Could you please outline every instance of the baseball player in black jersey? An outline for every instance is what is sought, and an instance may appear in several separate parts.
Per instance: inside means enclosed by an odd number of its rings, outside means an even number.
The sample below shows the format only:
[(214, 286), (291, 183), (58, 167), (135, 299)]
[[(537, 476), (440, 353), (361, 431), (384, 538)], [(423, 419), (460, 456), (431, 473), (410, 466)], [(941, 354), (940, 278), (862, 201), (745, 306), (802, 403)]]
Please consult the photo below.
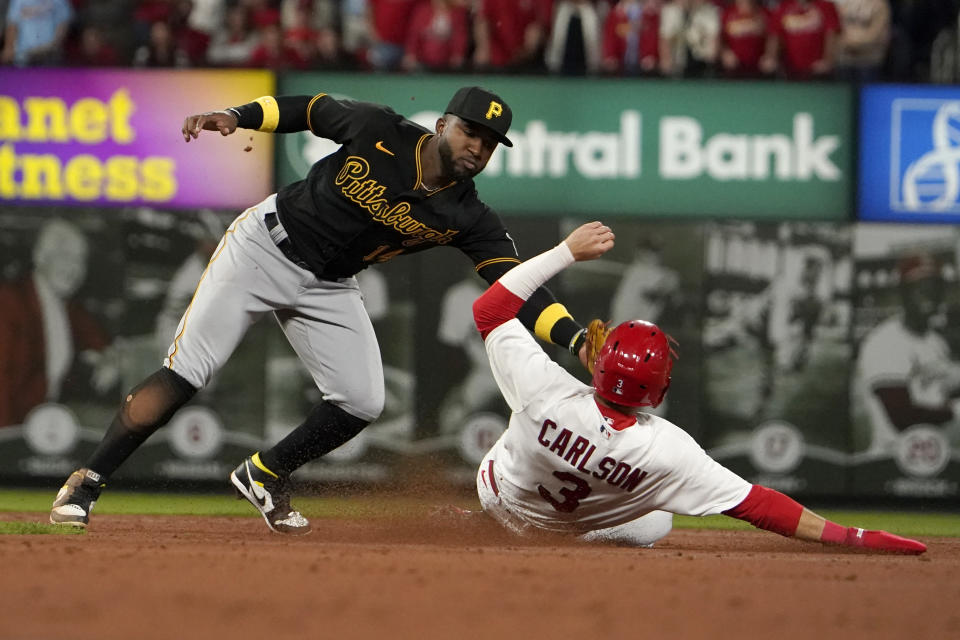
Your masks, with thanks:
[[(313, 96), (262, 97), (246, 105), (186, 117), (181, 131), (187, 143), (205, 130), (231, 135), (238, 128), (280, 133), (306, 131), (342, 144), (341, 149), (315, 163), (305, 179), (285, 187), (244, 212), (229, 227), (211, 259), (182, 318), (162, 367), (128, 393), (103, 439), (84, 467), (70, 475), (53, 504), (50, 521), (86, 527), (93, 506), (109, 477), (148, 436), (166, 423), (221, 368), (252, 324), (263, 315), (272, 312), (324, 397), (297, 428), (272, 448), (245, 459), (229, 476), (237, 491), (260, 511), (271, 530), (292, 535), (310, 532), (309, 522), (290, 505), (287, 478), (294, 470), (347, 442), (381, 414), (384, 401), (383, 374), (378, 345), (354, 276), (368, 265), (442, 245), (457, 247), (472, 261), (479, 275), (491, 284), (519, 262), (516, 248), (497, 214), (479, 200), (472, 178), (483, 170), (498, 143), (512, 146), (506, 135), (513, 115), (502, 98), (478, 86), (458, 89), (432, 133), (382, 105), (335, 99), (323, 93)], [(567, 347), (585, 362), (584, 331), (547, 289), (535, 291), (518, 317), (543, 340)]]

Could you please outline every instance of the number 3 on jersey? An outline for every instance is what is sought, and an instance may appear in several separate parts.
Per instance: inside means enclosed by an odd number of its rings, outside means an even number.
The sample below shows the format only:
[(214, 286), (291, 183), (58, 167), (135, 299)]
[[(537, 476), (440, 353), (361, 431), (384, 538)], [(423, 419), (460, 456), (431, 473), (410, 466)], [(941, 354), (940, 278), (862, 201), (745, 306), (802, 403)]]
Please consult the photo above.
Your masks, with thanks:
[(368, 263), (371, 262), (383, 263), (404, 252), (404, 248), (388, 251), (390, 249), (390, 245), (380, 245), (379, 247), (370, 253), (363, 257), (363, 261)]
[(572, 473), (564, 471), (554, 471), (553, 475), (560, 480), (566, 483), (572, 483), (573, 487), (564, 487), (560, 489), (559, 493), (565, 499), (562, 501), (557, 500), (543, 485), (538, 485), (538, 490), (541, 496), (548, 502), (558, 511), (565, 513), (569, 513), (575, 510), (580, 504), (580, 500), (584, 499), (591, 493), (592, 489), (588, 482), (580, 477)]

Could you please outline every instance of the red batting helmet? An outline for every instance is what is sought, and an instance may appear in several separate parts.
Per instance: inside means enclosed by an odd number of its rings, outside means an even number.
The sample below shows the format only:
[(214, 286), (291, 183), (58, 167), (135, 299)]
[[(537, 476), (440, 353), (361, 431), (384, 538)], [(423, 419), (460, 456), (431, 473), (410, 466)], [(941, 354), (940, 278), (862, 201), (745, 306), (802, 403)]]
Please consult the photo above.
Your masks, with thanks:
[(641, 320), (632, 320), (620, 324), (609, 333), (595, 361), (592, 384), (602, 398), (613, 403), (634, 407), (648, 406), (657, 407), (661, 403), (670, 384), (670, 375), (675, 354), (671, 346), (672, 339), (655, 324)]

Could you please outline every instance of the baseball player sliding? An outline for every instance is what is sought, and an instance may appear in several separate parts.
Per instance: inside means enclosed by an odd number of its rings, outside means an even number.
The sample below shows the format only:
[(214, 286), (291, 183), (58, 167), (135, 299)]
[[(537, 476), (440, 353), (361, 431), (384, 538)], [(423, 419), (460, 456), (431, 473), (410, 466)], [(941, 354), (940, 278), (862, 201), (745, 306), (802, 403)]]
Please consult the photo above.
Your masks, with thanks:
[[(238, 493), (257, 508), (272, 531), (289, 534), (309, 533), (311, 524), (290, 504), (287, 478), (294, 470), (344, 444), (380, 415), (384, 402), (383, 372), (376, 336), (364, 307), (355, 275), (369, 265), (443, 245), (459, 248), (473, 263), (478, 274), (490, 284), (519, 262), (516, 248), (498, 216), (478, 198), (472, 178), (484, 169), (497, 144), (512, 145), (507, 135), (513, 112), (500, 96), (477, 86), (458, 89), (432, 132), (379, 105), (331, 98), (323, 92), (315, 96), (263, 97), (242, 106), (186, 117), (181, 130), (187, 143), (205, 130), (230, 135), (240, 128), (279, 133), (308, 131), (341, 144), (340, 149), (315, 163), (304, 180), (288, 185), (238, 216), (217, 247), (182, 318), (162, 367), (129, 393), (97, 449), (82, 468), (72, 474), (56, 498), (50, 516), (52, 522), (86, 527), (95, 502), (110, 476), (144, 440), (162, 426), (223, 366), (252, 323), (272, 312), (324, 398), (294, 430), (272, 448), (246, 458), (229, 476)], [(519, 317), (544, 340), (564, 346), (583, 358), (584, 331), (547, 289), (532, 292)]]
[(474, 303), (474, 319), (484, 341), (496, 382), (513, 412), (507, 430), (484, 458), (478, 470), (477, 487), (483, 511), (509, 529), (521, 534), (539, 529), (648, 547), (671, 531), (673, 514), (702, 516), (722, 513), (785, 536), (883, 551), (919, 554), (927, 549), (923, 543), (881, 531), (867, 531), (827, 521), (780, 492), (747, 482), (709, 457), (686, 432), (666, 420), (637, 409), (659, 405), (667, 392), (674, 356), (673, 341), (653, 323), (629, 319), (608, 332), (599, 320), (591, 323), (587, 340), (588, 366), (592, 372), (592, 386), (584, 385), (549, 358), (515, 317), (527, 299), (550, 278), (574, 262), (595, 259), (614, 246), (614, 233), (598, 221), (578, 227), (561, 244), (507, 272)]

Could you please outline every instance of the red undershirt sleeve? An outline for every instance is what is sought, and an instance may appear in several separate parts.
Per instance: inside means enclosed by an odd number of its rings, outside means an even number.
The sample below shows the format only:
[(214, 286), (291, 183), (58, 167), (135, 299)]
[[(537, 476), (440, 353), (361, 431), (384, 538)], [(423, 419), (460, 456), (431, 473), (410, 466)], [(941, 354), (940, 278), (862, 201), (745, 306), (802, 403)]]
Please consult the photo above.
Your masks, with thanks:
[(473, 311), (475, 323), (484, 340), (490, 332), (497, 327), (515, 317), (525, 301), (520, 297), (507, 290), (499, 281), (489, 287), (473, 304)]
[(759, 485), (754, 485), (748, 495), (740, 504), (733, 508), (723, 512), (725, 515), (746, 521), (758, 528), (774, 532), (789, 537), (795, 535), (804, 507), (791, 498), (775, 490)]

